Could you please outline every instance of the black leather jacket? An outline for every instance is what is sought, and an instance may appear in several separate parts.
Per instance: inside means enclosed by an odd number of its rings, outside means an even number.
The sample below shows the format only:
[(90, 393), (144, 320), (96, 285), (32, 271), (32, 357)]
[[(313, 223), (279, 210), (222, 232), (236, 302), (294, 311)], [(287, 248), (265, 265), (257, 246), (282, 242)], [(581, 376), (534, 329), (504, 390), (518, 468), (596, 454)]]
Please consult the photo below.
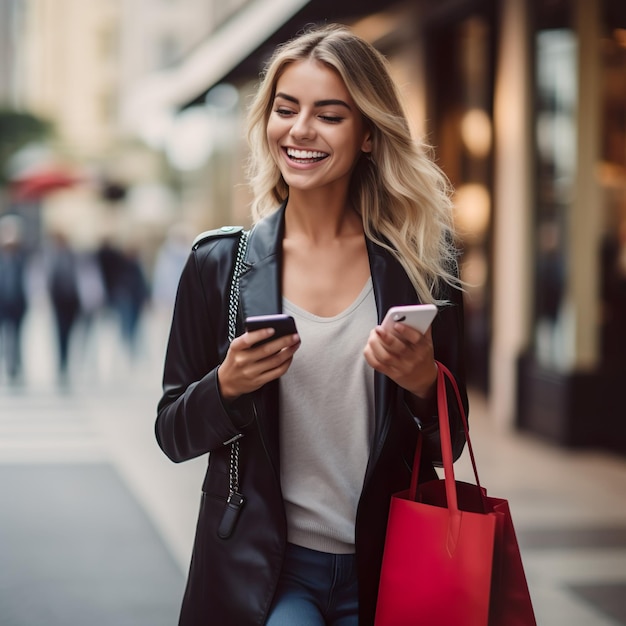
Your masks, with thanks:
[[(175, 463), (209, 453), (207, 470), (203, 485), (195, 542), (179, 625), (184, 626), (248, 626), (265, 624), (282, 566), (286, 540), (286, 521), (280, 486), (278, 426), (278, 386), (276, 381), (226, 407), (220, 396), (216, 372), (228, 349), (228, 296), (239, 230), (211, 234), (195, 245), (181, 277), (165, 362), (162, 397), (157, 408), (156, 434), (160, 447)], [(390, 379), (375, 373), (375, 433), (356, 519), (356, 554), (358, 566), (361, 626), (373, 625), (380, 565), (391, 494), (407, 488), (418, 428), (404, 400), (403, 391)], [(245, 270), (240, 283), (239, 335), (244, 316), (274, 313), (282, 311), (281, 268), (284, 208), (259, 222), (251, 232)], [(390, 306), (418, 302), (417, 296), (402, 267), (387, 251), (368, 241), (367, 245), (379, 322)], [(434, 355), (455, 374), (467, 409), (462, 353), (462, 301), (460, 292), (452, 289), (447, 296), (452, 304), (441, 309), (433, 324)], [(224, 445), (240, 433), (240, 489), (246, 501), (232, 535), (227, 539), (219, 539), (217, 530), (224, 511), (229, 485), (229, 445)], [(432, 425), (424, 428), (425, 442), (420, 481), (435, 478), (433, 464), (439, 457), (437, 427), (430, 413), (417, 416)], [(464, 437), (458, 414), (451, 414), (451, 428), (456, 459), (463, 449)], [(450, 399), (451, 412), (455, 403)]]

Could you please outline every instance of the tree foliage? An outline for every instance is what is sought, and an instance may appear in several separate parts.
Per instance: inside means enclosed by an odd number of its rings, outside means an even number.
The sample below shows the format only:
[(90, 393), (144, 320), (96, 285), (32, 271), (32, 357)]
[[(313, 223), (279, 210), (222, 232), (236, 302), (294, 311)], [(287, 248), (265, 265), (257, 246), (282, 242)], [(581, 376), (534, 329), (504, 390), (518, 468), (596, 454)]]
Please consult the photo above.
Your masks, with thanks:
[(30, 142), (44, 140), (52, 134), (52, 125), (47, 121), (30, 113), (0, 108), (0, 187), (8, 183), (6, 167), (9, 160), (18, 150)]

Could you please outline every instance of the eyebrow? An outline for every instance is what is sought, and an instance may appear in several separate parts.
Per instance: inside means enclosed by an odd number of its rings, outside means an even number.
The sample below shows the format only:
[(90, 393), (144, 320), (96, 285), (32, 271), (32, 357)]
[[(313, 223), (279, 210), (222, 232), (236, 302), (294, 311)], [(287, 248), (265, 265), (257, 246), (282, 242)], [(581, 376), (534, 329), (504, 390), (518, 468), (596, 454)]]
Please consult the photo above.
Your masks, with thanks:
[[(342, 106), (351, 111), (351, 107), (345, 101), (338, 99), (326, 99), (324, 100), (319, 100), (314, 102), (314, 105), (316, 108), (335, 105)], [(295, 104), (299, 104), (299, 99), (284, 93), (280, 92), (275, 94), (275, 99), (281, 98), (294, 103)]]

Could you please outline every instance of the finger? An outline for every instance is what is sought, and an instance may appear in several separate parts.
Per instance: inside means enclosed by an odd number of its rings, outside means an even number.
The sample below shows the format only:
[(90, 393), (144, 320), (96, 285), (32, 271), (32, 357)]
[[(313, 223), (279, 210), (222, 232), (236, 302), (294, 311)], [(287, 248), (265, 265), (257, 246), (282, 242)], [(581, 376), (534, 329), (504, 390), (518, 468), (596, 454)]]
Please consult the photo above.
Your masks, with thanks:
[(262, 380), (264, 384), (281, 376), (288, 370), (293, 360), (293, 355), (296, 348), (292, 348), (290, 347), (280, 352), (281, 360), (271, 359), (263, 363), (264, 369), (258, 373), (257, 379)]
[(249, 349), (234, 351), (230, 351), (226, 359), (220, 368), (219, 377), (223, 393), (233, 397), (256, 390), (266, 383), (282, 375), (287, 371), (295, 352), (299, 348), (300, 342), (296, 343), (286, 347), (271, 355), (258, 358), (259, 352), (263, 352), (264, 345), (256, 349)]
[[(283, 337), (276, 340), (255, 348), (251, 348), (243, 352), (239, 353), (240, 361), (240, 370), (242, 375), (250, 379), (255, 379), (283, 366), (285, 362), (290, 361), (293, 355), (300, 345), (300, 340), (293, 342), (293, 339)], [(292, 342), (287, 345), (284, 344), (287, 342)]]
[(246, 332), (238, 338), (241, 343), (245, 344), (246, 348), (250, 348), (255, 346), (258, 343), (262, 341), (267, 340), (273, 335), (275, 334), (275, 329), (271, 327), (268, 327), (253, 331)]
[(373, 341), (368, 343), (368, 347), (370, 355), (377, 363), (384, 364), (388, 364), (395, 358), (394, 356), (385, 345), (379, 342)]
[(384, 351), (397, 358), (401, 358), (412, 345), (401, 337), (396, 336), (393, 332), (389, 332), (382, 329), (382, 333), (377, 326), (374, 330), (374, 339), (372, 343), (377, 353), (382, 357), (383, 355), (381, 351)]
[(286, 348), (300, 344), (300, 338), (298, 334), (293, 334), (279, 337), (275, 339), (271, 338), (268, 340), (266, 339), (261, 345), (253, 345), (250, 349), (255, 352), (256, 359), (261, 359), (266, 358), (275, 354)]
[(429, 352), (427, 343), (409, 344), (397, 339), (392, 340), (387, 343), (383, 343), (377, 333), (373, 332), (364, 351), (365, 358), (372, 367), (393, 378), (404, 375), (410, 372), (422, 361), (426, 359)]
[(388, 376), (395, 372), (395, 368), (399, 360), (397, 356), (388, 350), (387, 346), (374, 338), (368, 342), (364, 350), (364, 355), (368, 364), (376, 370)]
[(411, 345), (415, 345), (422, 339), (424, 335), (415, 329), (403, 323), (395, 322), (392, 328), (392, 336), (394, 337), (403, 343)]

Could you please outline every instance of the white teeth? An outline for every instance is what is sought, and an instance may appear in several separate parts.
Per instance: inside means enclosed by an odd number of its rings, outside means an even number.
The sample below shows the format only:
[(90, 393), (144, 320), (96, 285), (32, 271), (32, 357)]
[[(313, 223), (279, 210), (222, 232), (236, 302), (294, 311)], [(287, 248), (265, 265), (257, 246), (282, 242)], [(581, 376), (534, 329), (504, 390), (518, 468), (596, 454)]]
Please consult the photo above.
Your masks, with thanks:
[(313, 151), (299, 150), (288, 148), (286, 153), (291, 157), (295, 159), (314, 159), (325, 158), (328, 154), (321, 152), (317, 151)]

